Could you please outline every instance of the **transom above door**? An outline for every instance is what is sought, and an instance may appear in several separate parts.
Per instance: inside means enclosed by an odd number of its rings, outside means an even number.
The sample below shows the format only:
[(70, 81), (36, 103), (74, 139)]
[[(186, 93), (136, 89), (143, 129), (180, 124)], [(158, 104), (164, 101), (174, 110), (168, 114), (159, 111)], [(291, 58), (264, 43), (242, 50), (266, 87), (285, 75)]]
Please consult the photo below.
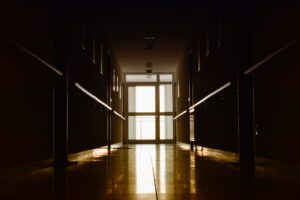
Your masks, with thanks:
[(173, 74), (125, 74), (126, 85), (125, 86), (125, 98), (126, 96), (125, 105), (125, 113), (128, 120), (125, 129), (125, 143), (165, 143), (174, 141), (173, 116)]

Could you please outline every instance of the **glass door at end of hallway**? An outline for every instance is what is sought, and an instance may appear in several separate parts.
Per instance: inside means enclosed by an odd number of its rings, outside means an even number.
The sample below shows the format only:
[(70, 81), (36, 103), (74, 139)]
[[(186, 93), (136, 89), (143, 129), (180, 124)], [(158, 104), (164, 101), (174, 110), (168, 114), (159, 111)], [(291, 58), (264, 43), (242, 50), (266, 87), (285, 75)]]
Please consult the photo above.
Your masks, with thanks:
[(125, 143), (156, 143), (173, 142), (174, 138), (173, 127), (173, 84), (130, 84), (126, 87), (127, 91), (127, 113), (128, 119), (125, 137)]

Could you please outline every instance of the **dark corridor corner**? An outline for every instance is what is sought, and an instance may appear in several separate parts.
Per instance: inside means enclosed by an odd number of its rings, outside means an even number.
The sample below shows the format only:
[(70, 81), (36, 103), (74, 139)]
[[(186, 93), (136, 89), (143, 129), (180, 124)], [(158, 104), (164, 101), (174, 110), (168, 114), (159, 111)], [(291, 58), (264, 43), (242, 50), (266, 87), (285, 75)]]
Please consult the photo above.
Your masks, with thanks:
[[(152, 63), (154, 72), (175, 73), (174, 92), (175, 116), (184, 113), (174, 120), (174, 128), (177, 144), (190, 144), (190, 116), (194, 116), (195, 143), (198, 154), (199, 149), (233, 155), (238, 159), (234, 165), (241, 174), (243, 169), (236, 166), (252, 166), (262, 174), (264, 167), (281, 166), (283, 171), (294, 170), (297, 178), (299, 173), (300, 109), (299, 75), (300, 71), (299, 54), (300, 50), (299, 35), (300, 3), (295, 1), (253, 1), (222, 3), (218, 1), (149, 1), (145, 2), (131, 1), (103, 1), (29, 0), (25, 2), (20, 0), (12, 0), (0, 3), (0, 66), (1, 104), (0, 151), (3, 157), (0, 162), (0, 186), (7, 177), (4, 173), (13, 174), (11, 180), (22, 170), (26, 173), (34, 169), (51, 165), (64, 166), (72, 156), (99, 148), (108, 148), (123, 144), (126, 119), (122, 118), (125, 109), (125, 73), (145, 73), (145, 64)], [(228, 87), (213, 95), (214, 91), (227, 83), (231, 83)], [(209, 169), (200, 167), (198, 173), (209, 173)], [(283, 197), (289, 189), (282, 190)], [(258, 177), (257, 185), (263, 184)], [(195, 107), (192, 113), (190, 107)], [(286, 180), (291, 178), (282, 176)], [(262, 200), (262, 196), (255, 197)]]

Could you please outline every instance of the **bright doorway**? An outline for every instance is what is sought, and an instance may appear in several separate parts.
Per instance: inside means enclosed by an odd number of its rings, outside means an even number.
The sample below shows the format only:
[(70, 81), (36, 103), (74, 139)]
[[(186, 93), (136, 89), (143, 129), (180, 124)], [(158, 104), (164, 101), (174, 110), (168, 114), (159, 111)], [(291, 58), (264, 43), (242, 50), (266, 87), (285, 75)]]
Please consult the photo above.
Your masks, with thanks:
[(126, 85), (125, 86), (126, 91), (125, 98), (126, 96), (125, 105), (125, 111), (127, 118), (127, 124), (125, 136), (125, 143), (165, 143), (174, 142), (173, 111), (173, 74), (125, 74)]

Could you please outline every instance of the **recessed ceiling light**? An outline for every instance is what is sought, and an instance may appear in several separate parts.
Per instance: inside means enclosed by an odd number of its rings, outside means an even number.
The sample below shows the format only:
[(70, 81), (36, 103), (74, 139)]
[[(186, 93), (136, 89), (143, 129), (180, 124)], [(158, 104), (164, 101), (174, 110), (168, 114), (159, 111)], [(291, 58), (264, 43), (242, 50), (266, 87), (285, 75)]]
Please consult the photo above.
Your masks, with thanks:
[(147, 40), (154, 40), (157, 39), (153, 36), (145, 36), (144, 39)]

